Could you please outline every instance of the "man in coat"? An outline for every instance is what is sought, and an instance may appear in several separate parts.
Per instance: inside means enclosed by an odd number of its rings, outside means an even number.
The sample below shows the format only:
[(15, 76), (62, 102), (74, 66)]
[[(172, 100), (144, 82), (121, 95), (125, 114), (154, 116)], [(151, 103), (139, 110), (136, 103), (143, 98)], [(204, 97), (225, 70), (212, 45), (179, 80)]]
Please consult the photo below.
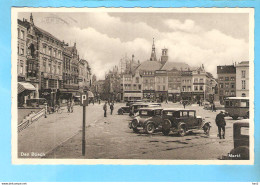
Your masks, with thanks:
[(106, 101), (103, 107), (104, 113), (104, 117), (107, 117), (107, 112), (106, 114), (107, 110), (107, 103)]
[[(226, 124), (225, 120), (225, 116), (222, 110), (218, 115), (217, 113), (216, 120), (215, 120), (217, 127), (218, 125), (218, 135), (221, 140), (222, 138), (225, 139), (225, 128)], [(223, 132), (222, 136), (221, 134), (221, 129)]]

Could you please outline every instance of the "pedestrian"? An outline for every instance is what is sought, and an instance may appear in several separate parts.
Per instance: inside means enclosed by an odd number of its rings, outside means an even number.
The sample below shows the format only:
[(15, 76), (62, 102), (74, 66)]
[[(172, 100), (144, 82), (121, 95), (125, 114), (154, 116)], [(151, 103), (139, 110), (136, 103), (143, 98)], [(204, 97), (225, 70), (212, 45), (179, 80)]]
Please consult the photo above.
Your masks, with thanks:
[(98, 99), (99, 105), (101, 100), (100, 99), (99, 100)]
[(107, 109), (107, 103), (106, 101), (103, 107), (104, 113), (104, 117), (107, 117), (107, 113), (106, 115)]
[(211, 111), (216, 112), (216, 107), (213, 101), (213, 110)]
[(168, 104), (168, 100), (166, 98), (166, 104)]
[(93, 104), (94, 106), (94, 97), (92, 102)]
[(110, 105), (111, 115), (112, 115), (114, 108), (114, 104), (112, 102)]
[(74, 100), (74, 99), (71, 100), (70, 108), (71, 114), (73, 112)]
[[(218, 128), (218, 135), (221, 140), (222, 138), (225, 139), (225, 128), (226, 124), (225, 120), (225, 116), (223, 112), (224, 111), (220, 111), (219, 115), (218, 113), (215, 120), (215, 121)], [(223, 133), (221, 136), (221, 129)]]
[(185, 110), (186, 102), (187, 101), (183, 101), (183, 106)]
[(69, 114), (71, 106), (70, 104), (70, 100), (68, 100), (67, 103), (67, 107), (68, 111), (67, 111)]

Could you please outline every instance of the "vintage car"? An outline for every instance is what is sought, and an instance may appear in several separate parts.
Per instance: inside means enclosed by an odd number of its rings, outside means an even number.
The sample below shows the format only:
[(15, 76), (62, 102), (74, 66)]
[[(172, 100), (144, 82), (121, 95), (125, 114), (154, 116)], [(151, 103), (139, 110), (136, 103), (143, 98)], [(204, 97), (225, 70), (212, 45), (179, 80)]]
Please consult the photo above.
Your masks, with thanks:
[(137, 103), (135, 104), (130, 105), (130, 107), (129, 116), (133, 116), (137, 113), (140, 108), (145, 107), (158, 107), (162, 105), (159, 103)]
[(210, 122), (207, 122), (199, 116), (196, 116), (196, 111), (194, 110), (182, 109), (172, 108), (168, 108), (163, 110), (162, 115), (163, 120), (162, 127), (162, 131), (164, 135), (168, 135), (171, 131), (176, 132), (181, 136), (185, 136), (185, 134), (189, 131), (198, 130), (202, 129), (206, 135), (209, 135), (210, 127), (211, 127)]
[(139, 115), (134, 118), (129, 124), (129, 128), (132, 129), (133, 129), (134, 132), (138, 132), (140, 129), (145, 131), (146, 133), (150, 134), (154, 133), (155, 130), (159, 128), (160, 125), (161, 127), (162, 121), (162, 114), (161, 114), (163, 109), (160, 107), (146, 107), (144, 108), (140, 108), (139, 111)]
[(233, 132), (234, 150), (233, 148), (224, 159), (231, 160), (249, 160), (250, 153), (249, 150), (249, 120), (247, 119), (243, 119), (245, 120), (240, 120), (235, 122), (233, 125)]
[(126, 104), (126, 106), (130, 106), (132, 104), (139, 103), (143, 103), (143, 101), (141, 100), (128, 100)]
[(119, 115), (123, 115), (125, 113), (129, 113), (130, 111), (130, 107), (128, 106), (124, 106), (118, 109), (118, 113)]

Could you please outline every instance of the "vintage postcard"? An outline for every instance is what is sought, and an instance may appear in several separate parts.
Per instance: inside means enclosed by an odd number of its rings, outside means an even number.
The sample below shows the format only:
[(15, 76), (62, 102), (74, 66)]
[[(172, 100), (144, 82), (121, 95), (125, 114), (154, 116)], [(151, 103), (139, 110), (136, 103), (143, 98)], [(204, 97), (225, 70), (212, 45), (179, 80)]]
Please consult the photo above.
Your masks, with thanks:
[(12, 164), (120, 164), (124, 165), (139, 164), (167, 165), (171, 164), (240, 164), (254, 164), (254, 8), (248, 8), (12, 8), (12, 154)]

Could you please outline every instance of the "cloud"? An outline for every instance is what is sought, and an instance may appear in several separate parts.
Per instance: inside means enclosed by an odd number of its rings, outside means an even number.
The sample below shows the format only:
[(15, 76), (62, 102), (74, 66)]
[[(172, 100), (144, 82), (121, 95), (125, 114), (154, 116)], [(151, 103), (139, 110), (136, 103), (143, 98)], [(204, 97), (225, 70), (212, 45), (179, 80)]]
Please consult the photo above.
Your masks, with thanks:
[(133, 53), (136, 59), (143, 61), (149, 59), (151, 51), (152, 38), (155, 37), (155, 41), (158, 59), (161, 54), (161, 49), (165, 47), (169, 50), (169, 61), (184, 62), (192, 66), (197, 66), (203, 64), (207, 70), (216, 76), (216, 65), (232, 64), (232, 62), (239, 62), (243, 60), (248, 60), (249, 44), (243, 39), (235, 38), (220, 31), (214, 28), (209, 30), (197, 25), (195, 21), (188, 19), (181, 21), (174, 19), (170, 19), (162, 20), (164, 24), (170, 29), (160, 32), (157, 27), (147, 23), (138, 21), (134, 22), (129, 22), (123, 21), (119, 18), (106, 13), (87, 13), (89, 14), (63, 15), (54, 15), (70, 24), (58, 23), (54, 21), (48, 22), (41, 21), (45, 16), (35, 18), (36, 25), (48, 31), (62, 40), (72, 44), (76, 41), (81, 58), (88, 60), (92, 68), (92, 72), (97, 75), (98, 79), (104, 78), (104, 74), (115, 65), (118, 65), (121, 58), (126, 54), (130, 57)]

